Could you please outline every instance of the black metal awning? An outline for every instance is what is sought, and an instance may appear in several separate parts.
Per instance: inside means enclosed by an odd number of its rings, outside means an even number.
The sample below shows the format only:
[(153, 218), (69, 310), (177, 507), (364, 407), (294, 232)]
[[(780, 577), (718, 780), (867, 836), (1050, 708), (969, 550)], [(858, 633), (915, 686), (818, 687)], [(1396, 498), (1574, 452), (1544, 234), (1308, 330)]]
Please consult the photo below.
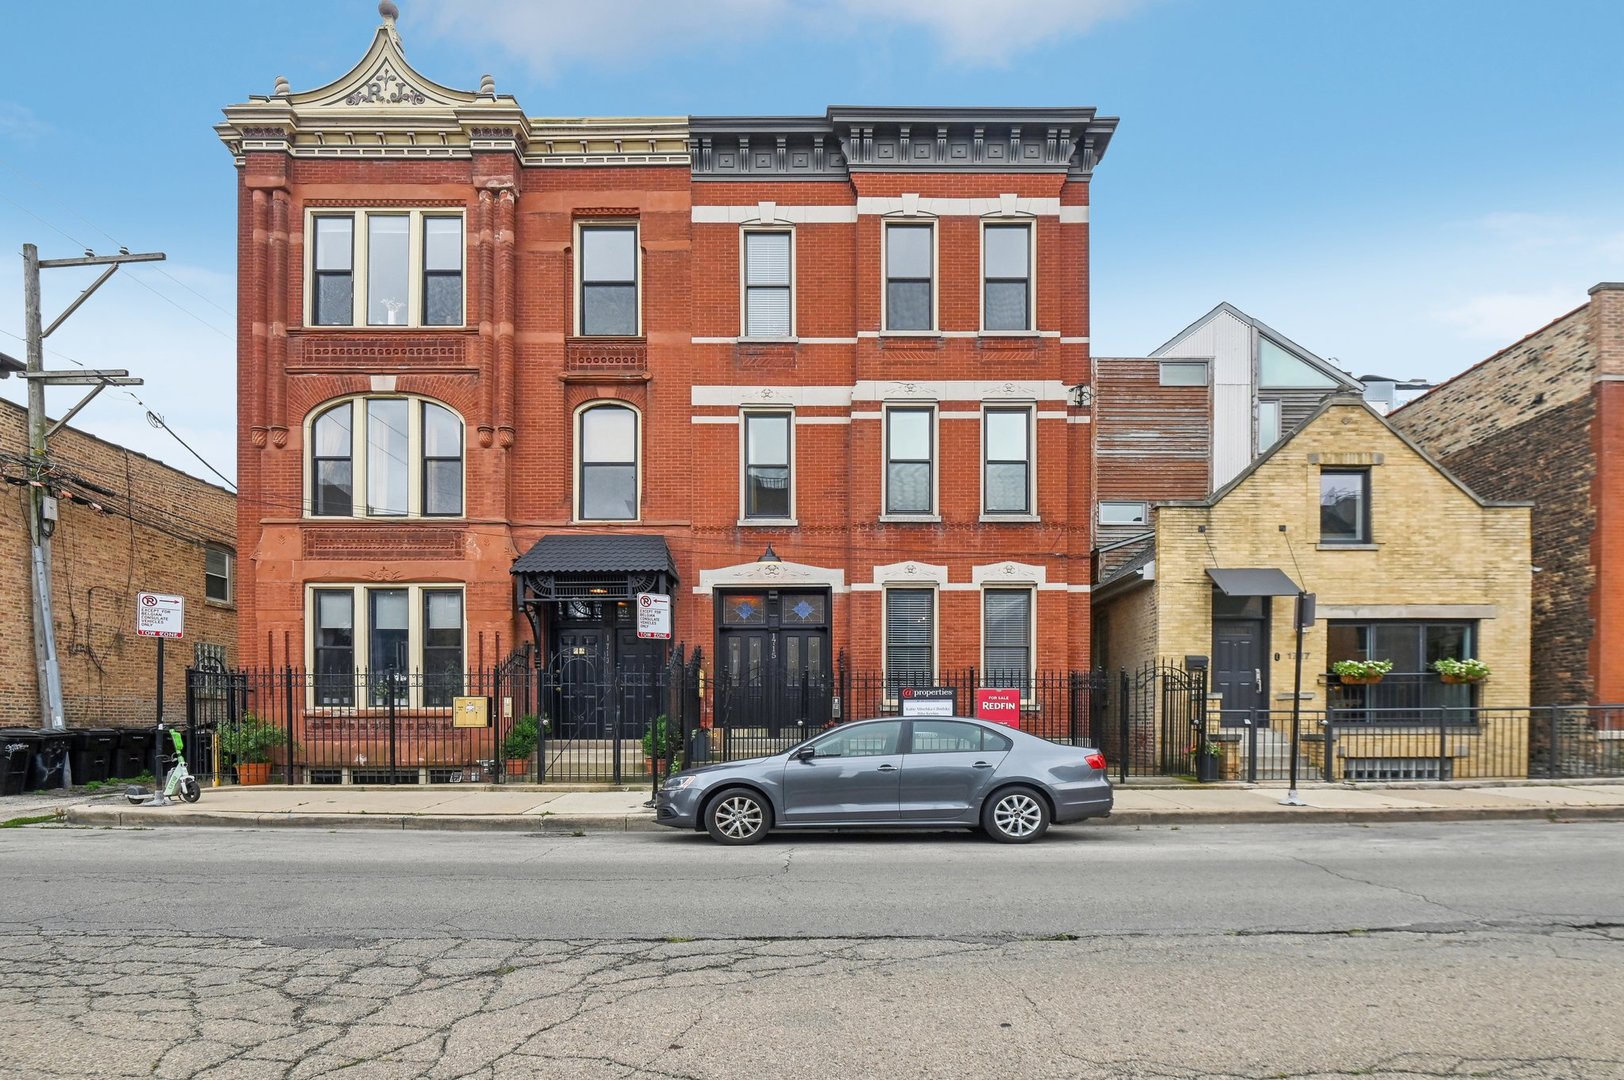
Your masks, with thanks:
[(1233, 597), (1294, 596), (1300, 592), (1298, 585), (1279, 568), (1236, 568), (1218, 569), (1210, 568), (1205, 571), (1224, 594)]
[(542, 537), (512, 565), (511, 573), (518, 579), (520, 603), (580, 599), (632, 599), (638, 592), (668, 592), (679, 579), (664, 536), (631, 534), (562, 534)]

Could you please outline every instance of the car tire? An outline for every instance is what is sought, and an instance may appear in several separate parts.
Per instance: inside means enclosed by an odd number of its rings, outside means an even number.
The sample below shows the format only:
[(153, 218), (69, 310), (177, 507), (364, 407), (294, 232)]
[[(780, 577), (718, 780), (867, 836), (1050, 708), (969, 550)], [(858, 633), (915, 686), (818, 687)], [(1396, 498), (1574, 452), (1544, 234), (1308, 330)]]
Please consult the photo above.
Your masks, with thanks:
[(1050, 825), (1050, 815), (1046, 800), (1036, 791), (1027, 787), (1010, 787), (998, 791), (985, 802), (982, 813), (982, 828), (989, 837), (1001, 843), (1028, 843), (1044, 835)]
[(758, 792), (745, 788), (730, 788), (719, 793), (707, 806), (704, 817), (704, 824), (709, 835), (716, 842), (735, 846), (752, 844), (764, 839), (771, 827), (772, 811), (767, 799)]

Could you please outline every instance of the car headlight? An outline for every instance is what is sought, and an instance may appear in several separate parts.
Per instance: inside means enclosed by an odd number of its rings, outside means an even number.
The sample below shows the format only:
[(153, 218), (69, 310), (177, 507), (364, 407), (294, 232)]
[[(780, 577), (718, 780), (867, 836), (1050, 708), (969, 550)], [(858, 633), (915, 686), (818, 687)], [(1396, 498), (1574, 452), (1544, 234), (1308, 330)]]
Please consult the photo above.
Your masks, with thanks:
[(668, 791), (677, 791), (685, 789), (694, 783), (697, 778), (690, 775), (679, 775), (669, 778), (664, 785), (664, 789)]

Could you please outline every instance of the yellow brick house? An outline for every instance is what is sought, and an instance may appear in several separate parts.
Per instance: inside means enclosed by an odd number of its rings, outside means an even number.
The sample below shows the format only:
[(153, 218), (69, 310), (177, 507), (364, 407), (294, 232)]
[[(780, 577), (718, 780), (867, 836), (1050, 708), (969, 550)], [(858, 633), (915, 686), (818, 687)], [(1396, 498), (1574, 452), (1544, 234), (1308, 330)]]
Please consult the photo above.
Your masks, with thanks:
[[(1093, 591), (1097, 659), (1113, 671), (1142, 671), (1152, 664), (1205, 668), (1208, 743), (1234, 777), (1240, 755), (1263, 755), (1261, 773), (1254, 756), (1249, 776), (1283, 779), (1295, 674), (1297, 593), (1312, 594), (1314, 611), (1302, 637), (1300, 765), (1308, 779), (1363, 780), (1527, 775), (1530, 663), (1530, 511), (1527, 505), (1482, 500), (1408, 441), (1357, 396), (1337, 395), (1326, 399), (1310, 418), (1207, 499), (1158, 502), (1135, 552), (1122, 552)], [(1331, 670), (1337, 660), (1389, 660), (1394, 667), (1376, 684), (1345, 685)], [(1481, 683), (1447, 683), (1433, 667), (1435, 660), (1470, 658), (1484, 661), (1492, 673)], [(1181, 736), (1168, 725), (1146, 724), (1147, 738), (1162, 742)]]

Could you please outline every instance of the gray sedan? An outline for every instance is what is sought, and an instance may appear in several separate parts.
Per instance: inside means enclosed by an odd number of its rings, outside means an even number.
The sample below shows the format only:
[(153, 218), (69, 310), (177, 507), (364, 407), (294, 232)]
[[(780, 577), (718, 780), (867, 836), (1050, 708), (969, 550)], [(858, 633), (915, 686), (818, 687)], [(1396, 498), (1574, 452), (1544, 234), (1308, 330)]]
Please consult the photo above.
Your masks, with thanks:
[(989, 722), (955, 718), (879, 719), (840, 725), (782, 754), (684, 770), (669, 778), (657, 797), (656, 821), (670, 827), (706, 831), (721, 844), (749, 844), (760, 840), (772, 829), (973, 827), (1002, 842), (1021, 843), (1041, 837), (1051, 823), (1066, 823), (1109, 814), (1114, 800), (1103, 754), (1090, 748), (1062, 745)]

